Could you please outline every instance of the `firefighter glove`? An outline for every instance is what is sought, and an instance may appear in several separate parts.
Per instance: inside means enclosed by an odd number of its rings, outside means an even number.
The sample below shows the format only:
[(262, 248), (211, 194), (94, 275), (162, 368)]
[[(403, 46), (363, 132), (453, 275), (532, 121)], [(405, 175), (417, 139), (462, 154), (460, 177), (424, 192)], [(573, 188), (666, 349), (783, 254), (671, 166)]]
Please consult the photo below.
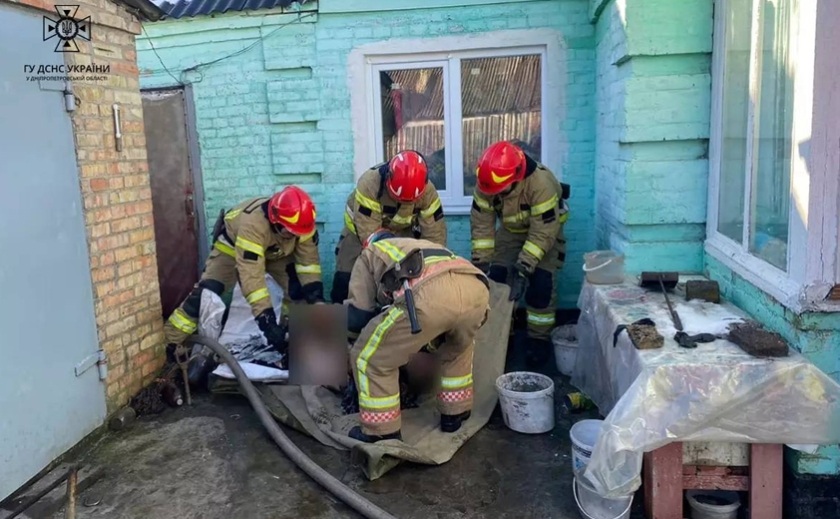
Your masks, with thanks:
[(524, 294), (528, 285), (528, 274), (522, 265), (517, 264), (514, 269), (514, 271), (509, 298), (510, 301), (518, 301)]
[(285, 327), (278, 324), (276, 314), (272, 307), (265, 310), (260, 314), (256, 318), (258, 326), (265, 336), (268, 343), (280, 353), (285, 355), (288, 348), (288, 343), (286, 339), (286, 331)]

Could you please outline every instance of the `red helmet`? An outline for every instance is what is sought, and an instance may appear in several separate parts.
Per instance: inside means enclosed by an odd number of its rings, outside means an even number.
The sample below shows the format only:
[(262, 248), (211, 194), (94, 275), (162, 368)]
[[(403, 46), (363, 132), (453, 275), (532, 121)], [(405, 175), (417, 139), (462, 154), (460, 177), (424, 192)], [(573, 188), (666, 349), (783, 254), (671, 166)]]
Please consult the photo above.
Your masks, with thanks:
[(479, 160), (476, 172), (477, 180), (477, 186), (480, 192), (487, 195), (495, 195), (503, 191), (515, 182), (520, 181), (524, 178), (526, 169), (526, 161), (524, 153), (518, 146), (506, 141), (500, 141), (489, 146)]
[(406, 150), (399, 153), (392, 158), (389, 163), (390, 173), (386, 182), (389, 193), (397, 201), (407, 203), (415, 202), (423, 193), (427, 184), (427, 165), (422, 156), (417, 151)]
[(396, 235), (389, 230), (385, 228), (379, 228), (368, 236), (363, 243), (363, 249), (367, 249), (370, 245), (380, 240), (396, 237), (394, 236)]
[(301, 236), (311, 234), (315, 229), (316, 210), (313, 201), (305, 191), (296, 186), (288, 186), (271, 197), (268, 203), (268, 218), (271, 223), (281, 225), (294, 235)]

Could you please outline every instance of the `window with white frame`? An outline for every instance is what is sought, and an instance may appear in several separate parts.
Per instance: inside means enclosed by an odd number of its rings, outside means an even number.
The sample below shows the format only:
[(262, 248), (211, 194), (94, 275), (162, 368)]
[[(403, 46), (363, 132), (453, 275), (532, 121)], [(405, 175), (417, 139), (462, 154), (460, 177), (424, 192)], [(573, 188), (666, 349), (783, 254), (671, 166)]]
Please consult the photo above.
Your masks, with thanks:
[(542, 139), (545, 120), (543, 105), (543, 84), (546, 46), (517, 46), (519, 47), (377, 56), (369, 56), (367, 69), (372, 98), (369, 104), (373, 139), (373, 163), (382, 162), (402, 149), (414, 149), (423, 154), (428, 162), (431, 180), (439, 192), (445, 209), (450, 214), (467, 213), (471, 204), (477, 161), (486, 147), (498, 140), (516, 141), (534, 160), (545, 162)]
[[(814, 43), (815, 9), (808, 0), (717, 0), (715, 6), (715, 39), (713, 77), (713, 107), (710, 158), (711, 169), (707, 247), (709, 253), (787, 306), (799, 309), (816, 302), (836, 279), (822, 271), (814, 258), (815, 236), (809, 236), (809, 220), (817, 221), (824, 216), (820, 207), (809, 207), (817, 182), (810, 182), (808, 160), (812, 122), (814, 82)], [(827, 251), (837, 243), (835, 236), (824, 244)], [(808, 294), (809, 288), (817, 285), (823, 288)]]

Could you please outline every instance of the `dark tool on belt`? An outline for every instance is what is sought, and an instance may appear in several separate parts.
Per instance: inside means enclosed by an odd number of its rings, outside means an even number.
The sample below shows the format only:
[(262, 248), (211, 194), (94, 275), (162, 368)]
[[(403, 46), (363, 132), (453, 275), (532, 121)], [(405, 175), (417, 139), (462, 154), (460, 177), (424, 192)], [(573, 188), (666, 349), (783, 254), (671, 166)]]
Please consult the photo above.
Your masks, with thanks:
[(225, 210), (221, 209), (213, 228), (212, 237), (213, 243), (223, 234), (225, 226), (224, 222)]
[(708, 343), (713, 342), (718, 338), (716, 335), (708, 333), (702, 333), (693, 335), (689, 335), (683, 331), (679, 331), (675, 334), (674, 339), (680, 347), (691, 349), (696, 348), (698, 343)]
[(411, 328), (411, 334), (419, 334), (422, 330), (417, 318), (416, 309), (412, 291), (410, 287), (409, 281), (418, 278), (422, 273), (424, 265), (424, 259), (422, 249), (417, 249), (409, 254), (384, 275), (382, 281), (384, 289), (390, 293), (402, 288), (404, 292), (405, 302)]
[(669, 299), (667, 291), (676, 287), (679, 280), (679, 274), (676, 272), (642, 272), (640, 286), (644, 288), (649, 288), (657, 286), (661, 288), (663, 294), (672, 320), (675, 327), (678, 331), (683, 331), (683, 325), (678, 314), (674, 309)]

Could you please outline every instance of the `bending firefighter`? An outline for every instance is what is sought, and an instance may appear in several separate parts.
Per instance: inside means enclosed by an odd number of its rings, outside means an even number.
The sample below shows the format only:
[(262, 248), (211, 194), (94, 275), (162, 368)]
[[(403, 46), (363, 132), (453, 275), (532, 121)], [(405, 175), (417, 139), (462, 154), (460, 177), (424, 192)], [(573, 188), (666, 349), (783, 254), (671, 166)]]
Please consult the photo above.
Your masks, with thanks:
[[(493, 144), (485, 150), (478, 163), (476, 185), (471, 213), (472, 260), (495, 281), (502, 283), (508, 282), (511, 287), (510, 300), (517, 301), (524, 295), (527, 308), (528, 346), (524, 349), (528, 369), (543, 369), (553, 353), (549, 334), (555, 323), (555, 272), (564, 264), (566, 244), (562, 228), (569, 215), (566, 203), (569, 187), (559, 182), (550, 170), (530, 158), (516, 145), (503, 141)], [(501, 224), (497, 230), (497, 218)]]
[(238, 281), (260, 329), (270, 345), (285, 355), (287, 349), (285, 325), (279, 324), (270, 297), (265, 278), (266, 273), (270, 274), (284, 290), (284, 316), (289, 300), (289, 264), (294, 263), (294, 272), (299, 280), (303, 296), (308, 303), (323, 302), (323, 289), (318, 248), (318, 234), (315, 228), (315, 206), (307, 193), (295, 186), (290, 186), (268, 198), (257, 198), (245, 201), (227, 212), (215, 240), (200, 281), (183, 303), (171, 315), (165, 325), (168, 354), (181, 361), (185, 352), (181, 346), (187, 337), (196, 331), (202, 290), (209, 290), (221, 296)]
[(407, 150), (397, 154), (389, 162), (375, 166), (363, 173), (354, 191), (348, 196), (345, 217), (345, 224), (336, 249), (336, 270), (330, 299), (335, 303), (341, 303), (347, 298), (349, 281), (353, 266), (361, 251), (363, 241), (377, 229), (384, 228), (401, 237), (424, 238), (445, 247), (447, 235), (441, 202), (435, 187), (428, 179), (427, 165), (424, 159), (418, 152)]
[(443, 342), (436, 351), (440, 364), (440, 387), (437, 397), (441, 416), (440, 427), (443, 432), (454, 432), (470, 417), (473, 397), (472, 365), (475, 335), (487, 318), (489, 310), (489, 283), (485, 275), (467, 260), (428, 240), (394, 237), (388, 230), (379, 230), (370, 236), (351, 274), (348, 305), (348, 337), (353, 345), (350, 356), (359, 402), (361, 424), (350, 431), (350, 437), (366, 442), (401, 438), (399, 368), (409, 362), (410, 357), (435, 338), (442, 336)]

